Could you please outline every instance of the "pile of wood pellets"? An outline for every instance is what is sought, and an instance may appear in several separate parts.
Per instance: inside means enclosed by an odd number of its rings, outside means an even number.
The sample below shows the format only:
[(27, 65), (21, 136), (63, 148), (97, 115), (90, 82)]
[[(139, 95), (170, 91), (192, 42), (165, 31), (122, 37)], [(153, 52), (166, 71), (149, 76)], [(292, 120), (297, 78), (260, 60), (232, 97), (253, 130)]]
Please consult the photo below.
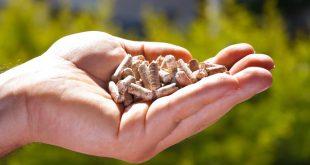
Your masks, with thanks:
[(135, 102), (142, 101), (151, 101), (161, 97), (169, 95), (181, 88), (194, 83), (205, 77), (219, 73), (225, 73), (229, 74), (225, 66), (206, 62), (199, 62), (195, 59), (193, 59), (186, 64), (182, 59), (176, 60), (173, 55), (159, 56), (156, 60), (149, 63), (143, 55), (133, 56), (127, 54), (112, 76), (108, 86), (111, 96), (116, 103), (122, 103), (126, 107)]

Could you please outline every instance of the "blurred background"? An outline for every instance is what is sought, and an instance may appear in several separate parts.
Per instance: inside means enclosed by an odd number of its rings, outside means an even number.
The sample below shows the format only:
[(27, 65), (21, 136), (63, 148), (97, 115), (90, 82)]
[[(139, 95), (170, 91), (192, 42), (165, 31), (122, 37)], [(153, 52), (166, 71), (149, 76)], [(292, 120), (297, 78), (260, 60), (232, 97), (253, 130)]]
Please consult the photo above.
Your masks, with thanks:
[[(64, 1), (56, 0), (43, 1), (39, 0), (0, 0), (0, 72), (15, 66), (41, 54), (55, 41), (65, 35), (83, 31), (94, 30), (104, 31), (114, 35), (134, 40), (144, 40), (168, 42), (182, 46), (190, 50), (194, 57), (200, 60), (213, 56), (221, 49), (231, 44), (245, 42), (252, 44), (255, 48), (257, 53), (263, 53), (272, 56), (276, 64), (276, 68), (273, 72), (274, 82), (272, 88), (248, 101), (237, 106), (227, 115), (217, 123), (200, 133), (168, 149), (144, 164), (178, 164), (182, 165), (203, 164), (310, 164), (310, 78), (309, 74), (310, 66), (310, 0), (304, 0), (197, 0), (91, 0), (87, 1), (79, 0), (68, 0)], [(20, 149), (0, 160), (0, 164), (8, 165), (71, 164), (127, 164), (118, 160), (88, 156), (45, 144), (31, 144)]]

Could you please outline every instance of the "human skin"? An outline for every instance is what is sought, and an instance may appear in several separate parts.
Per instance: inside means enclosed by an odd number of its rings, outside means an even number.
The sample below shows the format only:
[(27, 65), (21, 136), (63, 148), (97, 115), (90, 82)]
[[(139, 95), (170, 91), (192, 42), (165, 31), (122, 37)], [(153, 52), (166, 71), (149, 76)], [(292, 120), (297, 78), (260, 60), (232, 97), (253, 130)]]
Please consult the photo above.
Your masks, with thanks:
[(252, 46), (245, 44), (237, 44), (225, 48), (208, 61), (224, 65), (230, 69), (231, 75), (219, 74), (207, 77), (196, 83), (185, 87), (170, 95), (156, 100), (152, 103), (136, 103), (125, 109), (121, 106), (114, 103), (107, 91), (108, 82), (115, 69), (128, 52), (133, 55), (143, 54), (149, 60), (153, 60), (159, 55), (171, 54), (186, 61), (191, 60), (191, 55), (186, 49), (166, 43), (130, 41), (101, 32), (85, 32), (64, 37), (57, 41), (42, 55), (10, 70), (0, 75), (0, 155), (3, 156), (17, 148), (30, 143), (39, 142), (58, 146), (86, 154), (104, 157), (109, 157), (135, 163), (146, 161), (165, 149), (203, 130), (218, 120), (236, 105), (269, 88), (272, 83), (272, 76), (270, 70), (274, 68), (274, 63), (269, 56), (261, 54), (255, 54)]

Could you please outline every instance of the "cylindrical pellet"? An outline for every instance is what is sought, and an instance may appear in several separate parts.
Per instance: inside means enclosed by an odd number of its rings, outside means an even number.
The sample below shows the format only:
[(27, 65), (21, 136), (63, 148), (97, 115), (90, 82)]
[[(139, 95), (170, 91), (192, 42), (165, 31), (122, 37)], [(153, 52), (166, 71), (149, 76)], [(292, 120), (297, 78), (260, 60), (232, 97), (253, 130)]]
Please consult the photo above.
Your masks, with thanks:
[(178, 60), (178, 65), (180, 69), (181, 69), (185, 72), (188, 77), (189, 78), (190, 78), (192, 82), (196, 82), (198, 80), (193, 76), (192, 72), (185, 62), (181, 59)]
[(161, 66), (164, 59), (164, 57), (160, 55), (161, 56), (158, 56), (157, 60), (156, 58), (156, 62), (160, 68), (160, 66)]
[(146, 58), (142, 55), (136, 55), (138, 56), (133, 56), (132, 59), (134, 61), (139, 60), (144, 61), (145, 59)]
[(129, 76), (122, 80), (118, 82), (117, 86), (119, 91), (121, 95), (124, 95), (127, 90), (127, 89), (129, 85), (130, 84), (135, 82), (135, 78), (133, 76), (129, 75)]
[(191, 80), (184, 71), (178, 71), (175, 76), (175, 78), (179, 86), (183, 87), (188, 85), (193, 83), (192, 82)]
[(145, 101), (149, 101), (153, 99), (154, 95), (152, 91), (148, 89), (145, 88), (133, 83), (131, 83), (128, 87), (128, 93), (129, 93), (135, 96), (144, 100)]
[(156, 90), (155, 89), (155, 94), (157, 98), (158, 98), (169, 95), (173, 93), (178, 90), (178, 86), (177, 88), (176, 83), (172, 83), (172, 84), (167, 85), (160, 88)]
[(204, 69), (199, 69), (195, 71), (194, 70), (193, 74), (196, 79), (199, 80), (203, 78), (208, 76), (208, 74), (206, 70)]
[(174, 56), (172, 55), (166, 55), (164, 60), (169, 72), (174, 74), (176, 72), (177, 68), (177, 64)]
[(149, 73), (149, 70), (145, 61), (139, 66), (138, 70), (142, 81), (145, 88), (150, 89)]
[(130, 68), (126, 68), (122, 71), (121, 76), (122, 80), (123, 79), (130, 75), (133, 76), (134, 76), (133, 70)]
[(192, 70), (190, 71), (195, 71), (199, 69), (199, 63), (196, 59), (192, 59), (189, 63), (189, 68)]
[(130, 67), (131, 67), (132, 60), (132, 56), (129, 54), (128, 53), (117, 68), (113, 75), (112, 74), (112, 78), (111, 78), (113, 82), (114, 80), (115, 84), (121, 77), (121, 73), (123, 70), (124, 69)]
[(202, 68), (206, 69), (207, 68), (216, 66), (218, 64), (215, 64), (210, 62), (204, 61), (206, 62), (201, 62), (200, 64), (200, 68)]
[(160, 70), (159, 72), (160, 80), (164, 83), (166, 84), (172, 82), (173, 76), (173, 74), (170, 74), (170, 73), (163, 70)]
[(157, 63), (154, 60), (149, 66), (149, 71), (150, 75), (149, 73), (150, 90), (154, 90), (159, 88), (160, 86), (159, 72), (159, 68)]
[(160, 66), (160, 69), (166, 69), (167, 70), (168, 69), (166, 63), (166, 62), (167, 61), (163, 60)]
[(110, 80), (109, 85), (108, 87), (112, 98), (116, 103), (120, 103), (124, 101), (125, 98), (120, 96), (122, 95), (120, 94), (118, 88), (114, 82), (112, 80), (111, 82)]
[(134, 74), (134, 76), (136, 79), (137, 80), (141, 79), (140, 78), (140, 75), (138, 69), (140, 65), (142, 62), (141, 60), (134, 60), (136, 61), (132, 61), (132, 66), (131, 67)]
[[(139, 86), (143, 87), (143, 83), (142, 80), (138, 80), (140, 81), (136, 81), (135, 84), (137, 84)], [(133, 98), (135, 102), (139, 101), (142, 99), (140, 97), (134, 96)]]
[(140, 80), (138, 81), (137, 81), (134, 83), (140, 86), (143, 86), (143, 82)]
[(124, 94), (125, 101), (124, 99), (124, 106), (126, 107), (133, 103), (134, 99), (133, 101), (133, 96), (127, 92)]
[(221, 65), (217, 65), (217, 66), (206, 68), (206, 70), (208, 74), (209, 75), (213, 75), (219, 73), (224, 73), (228, 70), (227, 69), (226, 67)]

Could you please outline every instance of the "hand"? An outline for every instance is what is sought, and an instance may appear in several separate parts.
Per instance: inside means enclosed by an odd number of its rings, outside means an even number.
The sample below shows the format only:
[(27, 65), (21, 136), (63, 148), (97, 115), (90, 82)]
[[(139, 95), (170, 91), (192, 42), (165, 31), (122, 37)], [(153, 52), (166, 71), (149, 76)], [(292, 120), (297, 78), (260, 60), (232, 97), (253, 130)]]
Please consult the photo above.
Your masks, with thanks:
[[(141, 162), (149, 159), (165, 149), (206, 128), (215, 122), (237, 104), (248, 99), (254, 95), (267, 89), (272, 84), (272, 77), (269, 71), (274, 65), (272, 59), (266, 55), (254, 54), (253, 48), (247, 44), (239, 44), (230, 46), (226, 48), (213, 58), (209, 60), (215, 63), (222, 64), (229, 68), (232, 75), (218, 74), (208, 77), (196, 83), (183, 88), (169, 96), (158, 99), (152, 103), (136, 103), (126, 109), (114, 103), (107, 91), (107, 85), (110, 78), (115, 69), (128, 52), (133, 55), (142, 54), (149, 60), (155, 59), (159, 55), (171, 54), (186, 61), (192, 58), (190, 53), (183, 48), (165, 43), (143, 42), (130, 41), (99, 32), (86, 32), (68, 36), (59, 40), (45, 53), (41, 56), (11, 70), (1, 75), (4, 94), (0, 95), (0, 119), (6, 119), (6, 116), (18, 116), (11, 126), (0, 120), (0, 131), (7, 130), (14, 125), (16, 129), (9, 135), (14, 142), (11, 147), (33, 142), (40, 142), (54, 145), (87, 154), (105, 157), (110, 157), (131, 162)], [(13, 109), (19, 109), (8, 113), (2, 113), (1, 105), (12, 100), (12, 95), (19, 101)], [(5, 135), (0, 135), (0, 140), (7, 139)], [(0, 152), (4, 145), (0, 142)], [(13, 137), (22, 134), (23, 136)]]

